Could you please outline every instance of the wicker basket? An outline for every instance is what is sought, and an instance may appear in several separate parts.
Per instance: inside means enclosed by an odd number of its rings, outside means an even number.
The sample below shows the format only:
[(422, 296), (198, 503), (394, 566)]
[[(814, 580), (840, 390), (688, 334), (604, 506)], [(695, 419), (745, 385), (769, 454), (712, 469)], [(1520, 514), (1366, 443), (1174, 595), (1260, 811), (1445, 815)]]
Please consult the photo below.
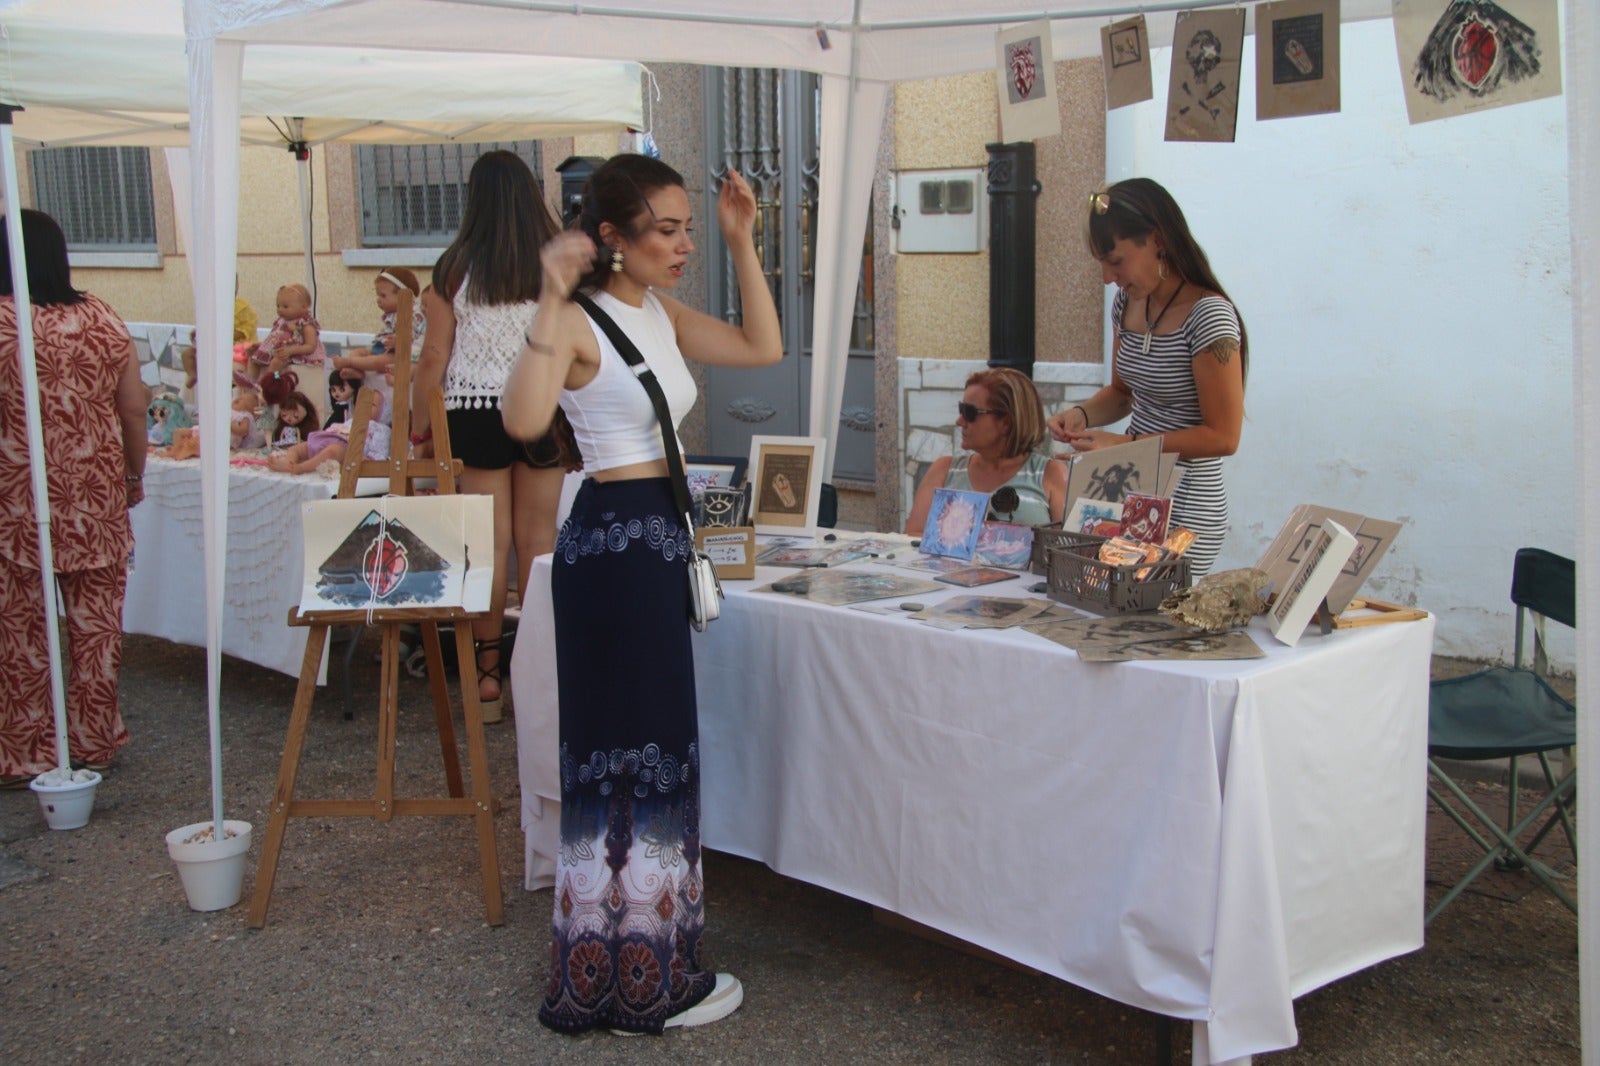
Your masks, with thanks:
[[(1066, 533), (1064, 542), (1046, 548), (1048, 594), (1051, 599), (1101, 615), (1123, 614), (1155, 610), (1166, 596), (1191, 584), (1189, 562), (1183, 557), (1159, 563), (1140, 563), (1118, 566), (1100, 561), (1097, 552), (1106, 539), (1095, 535)], [(1141, 571), (1146, 573), (1143, 580), (1135, 576)]]

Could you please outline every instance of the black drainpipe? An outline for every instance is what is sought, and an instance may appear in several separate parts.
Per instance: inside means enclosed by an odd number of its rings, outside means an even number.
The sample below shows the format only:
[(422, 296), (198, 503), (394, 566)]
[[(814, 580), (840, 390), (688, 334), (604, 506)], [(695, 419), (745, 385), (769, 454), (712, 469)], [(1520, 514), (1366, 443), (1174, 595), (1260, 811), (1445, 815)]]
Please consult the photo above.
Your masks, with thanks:
[(1032, 377), (1035, 358), (1036, 240), (1036, 209), (1041, 187), (1036, 178), (1035, 145), (1031, 142), (988, 144), (987, 190), (990, 197), (989, 222), (990, 284), (990, 367), (1013, 367)]

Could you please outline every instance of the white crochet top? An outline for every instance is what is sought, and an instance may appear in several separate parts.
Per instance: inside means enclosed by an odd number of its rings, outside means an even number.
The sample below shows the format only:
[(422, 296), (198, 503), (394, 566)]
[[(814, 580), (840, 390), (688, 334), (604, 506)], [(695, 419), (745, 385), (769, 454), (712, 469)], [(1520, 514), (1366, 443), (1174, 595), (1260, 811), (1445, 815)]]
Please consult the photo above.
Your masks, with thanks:
[(464, 276), (452, 302), (455, 318), (455, 328), (451, 354), (446, 370), (444, 385), (445, 408), (450, 409), (496, 407), (515, 360), (525, 344), (525, 335), (537, 309), (537, 302), (533, 300), (492, 306), (467, 301), (468, 278)]

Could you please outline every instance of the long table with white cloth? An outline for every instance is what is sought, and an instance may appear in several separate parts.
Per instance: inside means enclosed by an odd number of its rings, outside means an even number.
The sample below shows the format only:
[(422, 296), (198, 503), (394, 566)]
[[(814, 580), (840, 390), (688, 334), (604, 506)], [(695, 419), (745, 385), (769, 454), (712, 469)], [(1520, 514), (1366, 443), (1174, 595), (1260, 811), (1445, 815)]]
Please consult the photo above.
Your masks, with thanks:
[[(303, 552), (300, 503), (331, 498), (338, 482), (316, 475), (288, 475), (253, 466), (234, 466), (229, 469), (227, 547), (222, 652), (292, 676), (300, 675), (309, 630), (286, 625), (290, 608), (301, 602)], [(199, 462), (173, 461), (151, 456), (144, 474), (145, 499), (130, 512), (135, 540), (135, 567), (128, 580), (123, 617), (124, 632), (153, 635), (188, 645), (205, 645), (204, 542)], [(320, 680), (326, 671), (326, 652)]]
[[(694, 639), (702, 770), (702, 838), (707, 847), (763, 861), (775, 871), (863, 900), (1123, 1003), (1194, 1023), (1194, 1061), (1221, 1062), (1297, 1043), (1292, 1000), (1337, 978), (1420, 947), (1423, 941), (1426, 733), (1433, 620), (1307, 633), (1295, 648), (1275, 642), (1259, 617), (1248, 631), (1268, 655), (1258, 660), (1096, 663), (1022, 629), (946, 631), (909, 619), (752, 590), (794, 571), (762, 567), (754, 581), (728, 582), (722, 618)], [(551, 558), (536, 560), (511, 663), (529, 877), (559, 847), (557, 705), (549, 582)], [(983, 588), (915, 596), (925, 604), (956, 594), (1025, 595), (1030, 576)]]

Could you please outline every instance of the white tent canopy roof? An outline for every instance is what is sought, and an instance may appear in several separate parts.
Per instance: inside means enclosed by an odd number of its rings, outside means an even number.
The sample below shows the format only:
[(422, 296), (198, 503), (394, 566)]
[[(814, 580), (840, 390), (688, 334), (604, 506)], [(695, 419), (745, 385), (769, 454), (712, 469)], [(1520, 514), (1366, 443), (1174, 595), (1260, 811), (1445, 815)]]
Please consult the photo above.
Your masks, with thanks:
[[(241, 139), (244, 144), (282, 145), (287, 115), (305, 120), (297, 138), (313, 144), (336, 140), (391, 144), (536, 139), (643, 126), (640, 68), (636, 63), (546, 56), (532, 63), (526, 55), (501, 53), (466, 55), (419, 50), (318, 47), (295, 44), (249, 48), (241, 86)], [(189, 87), (181, 0), (15, 0), (0, 5), (5, 47), (0, 48), (0, 101), (26, 108), (14, 118), (16, 139), (35, 146), (94, 145), (185, 146), (189, 140)]]
[[(1019, 0), (658, 0), (603, 0), (597, 3), (545, 0), (247, 0), (208, 6), (211, 23), (199, 32), (254, 43), (305, 41), (373, 47), (413, 47), (416, 39), (407, 28), (427, 24), (429, 49), (462, 53), (507, 52), (800, 69), (888, 82), (978, 71), (994, 65), (994, 30), (1051, 16), (1054, 54), (1059, 60), (1100, 54), (1100, 27), (1115, 17), (1145, 12), (1154, 45), (1170, 44), (1174, 10), (1216, 5), (1215, 0), (1159, 0), (1146, 4), (1105, 0), (1049, 0), (1030, 4)], [(1391, 0), (1342, 0), (1341, 17), (1347, 21), (1391, 15)], [(852, 70), (852, 49), (840, 46), (855, 28), (859, 64)], [(463, 17), (444, 17), (453, 6)]]

